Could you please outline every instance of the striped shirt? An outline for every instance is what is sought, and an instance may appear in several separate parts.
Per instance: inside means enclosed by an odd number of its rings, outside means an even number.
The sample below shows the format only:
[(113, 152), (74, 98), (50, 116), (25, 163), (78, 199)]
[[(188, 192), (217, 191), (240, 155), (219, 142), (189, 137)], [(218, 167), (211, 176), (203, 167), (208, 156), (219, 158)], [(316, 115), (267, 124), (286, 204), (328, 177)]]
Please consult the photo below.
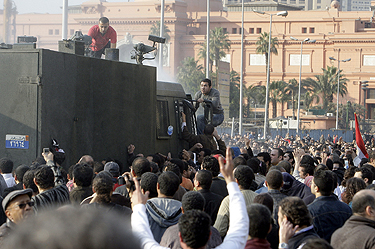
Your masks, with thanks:
[[(228, 230), (229, 226), (229, 196), (226, 196), (221, 203), (214, 226), (219, 232), (223, 238), (226, 234)], [(251, 190), (240, 190), (243, 195), (245, 200), (246, 206), (252, 204), (254, 199), (258, 194), (254, 192)]]

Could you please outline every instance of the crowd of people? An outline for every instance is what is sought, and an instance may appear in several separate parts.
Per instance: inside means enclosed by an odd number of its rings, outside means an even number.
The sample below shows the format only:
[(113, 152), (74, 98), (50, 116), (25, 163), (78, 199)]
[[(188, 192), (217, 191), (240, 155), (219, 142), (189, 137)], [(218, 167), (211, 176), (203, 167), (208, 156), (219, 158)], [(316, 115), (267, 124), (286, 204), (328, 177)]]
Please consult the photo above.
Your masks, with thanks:
[(373, 248), (375, 244), (375, 188), (372, 183), (375, 177), (374, 157), (371, 141), (368, 145), (369, 157), (358, 161), (355, 143), (346, 142), (339, 138), (323, 138), (316, 141), (308, 136), (280, 138), (261, 142), (249, 135), (231, 138), (226, 134), (219, 135), (213, 126), (207, 125), (201, 135), (190, 134), (183, 125), (183, 137), (190, 144), (190, 149), (181, 151), (178, 156), (166, 156), (159, 153), (146, 156), (137, 152), (134, 145), (128, 145), (128, 162), (131, 170), (123, 172), (122, 163), (109, 158), (96, 162), (91, 155), (85, 155), (66, 172), (62, 166), (65, 155), (55, 140), (51, 148), (31, 163), (15, 167), (9, 158), (0, 158), (0, 191), (2, 203), (0, 213), (0, 241), (2, 248), (13, 248), (17, 245), (26, 248), (109, 248), (113, 247), (134, 248), (302, 248)]

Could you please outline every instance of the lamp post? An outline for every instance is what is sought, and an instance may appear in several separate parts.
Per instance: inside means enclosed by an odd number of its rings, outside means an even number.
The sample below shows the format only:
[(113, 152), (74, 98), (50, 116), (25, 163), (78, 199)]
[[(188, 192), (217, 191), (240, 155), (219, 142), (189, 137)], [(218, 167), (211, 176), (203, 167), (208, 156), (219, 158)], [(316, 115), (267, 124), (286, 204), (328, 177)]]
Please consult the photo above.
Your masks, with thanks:
[(288, 13), (287, 11), (282, 11), (275, 14), (265, 13), (267, 12), (260, 11), (253, 9), (253, 12), (265, 15), (265, 14), (270, 16), (270, 27), (269, 34), (268, 49), (268, 53), (267, 60), (268, 58), (267, 65), (267, 76), (266, 91), (265, 108), (264, 127), (264, 132), (263, 136), (265, 140), (266, 139), (268, 124), (268, 111), (269, 93), (270, 73), (270, 61), (271, 47), (272, 27), (272, 16), (276, 15), (277, 16), (281, 16), (285, 17), (289, 14)]
[[(297, 132), (295, 133), (299, 134), (300, 120), (300, 108), (301, 96), (300, 98), (301, 92), (301, 79), (302, 61), (303, 43), (305, 42), (314, 43), (317, 41), (315, 40), (310, 40), (310, 38), (305, 38), (305, 39), (300, 41), (301, 42), (300, 57), (300, 61), (299, 76), (299, 80), (298, 97), (298, 101), (297, 118)], [(291, 37), (289, 38), (296, 41), (299, 41), (297, 38)], [(292, 103), (293, 105), (295, 104), (293, 103)]]
[[(165, 1), (163, 0), (161, 0), (161, 11), (160, 28), (160, 37), (163, 37), (164, 35), (164, 15)], [(159, 68), (159, 75), (163, 70), (163, 44), (161, 43), (159, 43), (159, 65), (158, 70)]]
[[(209, 49), (210, 35), (210, 0), (207, 0), (207, 23), (206, 46), (206, 78), (209, 78), (209, 58), (210, 53)], [(218, 66), (217, 64), (216, 66)]]
[(244, 0), (242, 0), (242, 16), (241, 35), (241, 60), (240, 79), (240, 101), (239, 120), (239, 134), (242, 135), (243, 116), (243, 64), (244, 60), (243, 56), (244, 52)]
[(63, 0), (63, 9), (62, 26), (62, 39), (67, 39), (68, 27), (68, 0)]
[(369, 81), (362, 81), (360, 82), (365, 84), (362, 84), (362, 90), (364, 90), (364, 124), (366, 124), (366, 106), (367, 90), (369, 89), (368, 86), (367, 82)]
[(347, 101), (347, 106), (346, 110), (347, 108), (346, 113), (346, 127), (345, 125), (346, 131), (348, 129), (348, 125), (349, 119), (348, 114), (349, 116), (349, 109), (350, 101)]
[(337, 80), (337, 100), (336, 117), (336, 131), (338, 128), (338, 120), (339, 104), (339, 95), (340, 83), (339, 79), (340, 73), (340, 62), (346, 62), (351, 61), (351, 58), (346, 59), (344, 60), (340, 60), (336, 59), (333, 57), (329, 57), (330, 60), (338, 61), (338, 65)]

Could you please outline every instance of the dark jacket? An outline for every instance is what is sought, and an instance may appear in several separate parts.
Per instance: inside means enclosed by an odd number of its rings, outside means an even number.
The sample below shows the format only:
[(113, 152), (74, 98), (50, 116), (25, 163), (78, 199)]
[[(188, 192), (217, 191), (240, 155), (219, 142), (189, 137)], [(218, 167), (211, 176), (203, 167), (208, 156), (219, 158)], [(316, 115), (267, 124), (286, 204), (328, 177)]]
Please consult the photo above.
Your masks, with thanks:
[(333, 233), (331, 240), (331, 245), (336, 249), (370, 249), (375, 248), (375, 221), (366, 218), (361, 216), (353, 215), (346, 221), (344, 225)]
[(312, 226), (308, 228), (307, 227), (305, 231), (297, 233), (291, 238), (289, 239), (288, 244), (288, 249), (297, 249), (301, 244), (305, 243), (308, 239), (315, 238), (319, 238), (319, 237), (314, 230), (313, 226)]
[[(160, 245), (166, 247), (168, 247), (172, 249), (179, 249), (181, 248), (179, 234), (179, 229), (178, 224), (175, 224), (167, 229), (164, 234), (161, 240)], [(215, 228), (211, 226), (211, 235), (207, 244), (206, 249), (210, 249), (216, 247), (222, 243), (222, 241), (221, 237), (219, 233)]]
[(205, 203), (204, 210), (206, 213), (210, 215), (212, 223), (210, 224), (212, 225), (214, 224), (216, 219), (219, 208), (222, 200), (223, 200), (223, 196), (213, 193), (209, 190), (205, 189), (200, 189), (202, 190), (197, 191), (202, 194), (205, 199)]
[(316, 196), (311, 193), (311, 189), (306, 185), (297, 180), (291, 175), (289, 173), (283, 172), (282, 175), (283, 173), (284, 184), (280, 191), (282, 193), (288, 196), (296, 196), (301, 198), (305, 203), (307, 205), (313, 202)]
[(90, 186), (86, 187), (78, 186), (75, 188), (69, 193), (71, 202), (74, 205), (80, 205), (81, 202), (86, 198), (92, 195), (93, 194), (92, 187)]
[(23, 188), (23, 184), (24, 183), (20, 182), (19, 183), (11, 187), (5, 189), (3, 194), (2, 197), (5, 198), (7, 194), (8, 195), (11, 192), (17, 190), (22, 190)]
[(66, 204), (70, 204), (69, 190), (68, 189), (65, 185), (59, 185), (51, 189), (45, 191), (37, 195), (32, 197), (32, 199), (35, 204), (34, 209), (37, 213), (38, 212), (45, 209), (52, 208), (56, 208), (62, 206)]
[(278, 216), (279, 204), (284, 198), (288, 197), (287, 195), (283, 194), (278, 190), (270, 189), (268, 192), (268, 194), (272, 197), (273, 201), (273, 217), (276, 223), (278, 224)]
[(330, 196), (321, 196), (315, 199), (314, 202), (309, 205), (308, 208), (312, 216), (313, 220), (314, 229), (320, 237), (330, 242), (332, 234), (339, 228), (343, 226), (347, 219), (349, 219), (352, 214), (351, 208), (346, 204), (338, 200), (336, 196), (332, 195)]
[(5, 223), (3, 223), (0, 227), (0, 246), (2, 245), (5, 238), (9, 236), (9, 235), (13, 229), (15, 224), (11, 221), (8, 218)]
[(161, 198), (153, 198), (147, 201), (146, 208), (146, 212), (148, 217), (150, 228), (153, 234), (155, 240), (160, 243), (162, 237), (166, 229), (171, 226), (177, 224), (179, 219), (182, 214), (181, 206), (181, 202), (173, 199), (165, 198)]
[(115, 203), (109, 202), (111, 203), (99, 203), (93, 202), (95, 203), (85, 204), (80, 207), (85, 208), (93, 208), (105, 210), (106, 212), (111, 213), (115, 212), (117, 214), (124, 217), (131, 218), (132, 210), (128, 207), (119, 205)]
[(188, 142), (190, 147), (192, 147), (197, 143), (201, 143), (203, 147), (204, 148), (209, 149), (212, 151), (217, 149), (217, 146), (219, 146), (219, 150), (223, 151), (224, 152), (226, 151), (226, 147), (225, 143), (221, 139), (217, 140), (217, 144), (216, 142), (213, 136), (214, 135), (207, 135), (203, 134), (197, 135), (189, 133), (189, 132), (185, 126), (182, 133), (182, 138)]
[(228, 195), (228, 191), (227, 189), (225, 180), (223, 180), (217, 177), (215, 177), (212, 179), (212, 183), (210, 189), (211, 192), (219, 195), (223, 197), (223, 198), (227, 196)]

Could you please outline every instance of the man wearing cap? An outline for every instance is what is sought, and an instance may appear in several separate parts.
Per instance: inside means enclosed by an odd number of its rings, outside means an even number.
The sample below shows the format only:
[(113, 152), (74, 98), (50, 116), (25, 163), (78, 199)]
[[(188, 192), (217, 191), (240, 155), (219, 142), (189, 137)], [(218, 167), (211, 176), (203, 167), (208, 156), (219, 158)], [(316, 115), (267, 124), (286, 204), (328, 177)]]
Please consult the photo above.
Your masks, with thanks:
[(31, 189), (20, 190), (14, 191), (10, 193), (6, 196), (2, 202), (2, 206), (4, 210), (7, 217), (6, 221), (0, 228), (0, 245), (5, 237), (9, 235), (16, 225), (24, 219), (34, 214), (33, 205), (34, 207), (34, 202), (31, 201), (31, 197), (33, 192)]
[(120, 173), (120, 169), (119, 165), (115, 162), (111, 161), (111, 162), (106, 163), (104, 167), (104, 171), (110, 172), (113, 178), (113, 184), (114, 182), (113, 191), (115, 191), (119, 186), (123, 185), (118, 182), (118, 180)]

